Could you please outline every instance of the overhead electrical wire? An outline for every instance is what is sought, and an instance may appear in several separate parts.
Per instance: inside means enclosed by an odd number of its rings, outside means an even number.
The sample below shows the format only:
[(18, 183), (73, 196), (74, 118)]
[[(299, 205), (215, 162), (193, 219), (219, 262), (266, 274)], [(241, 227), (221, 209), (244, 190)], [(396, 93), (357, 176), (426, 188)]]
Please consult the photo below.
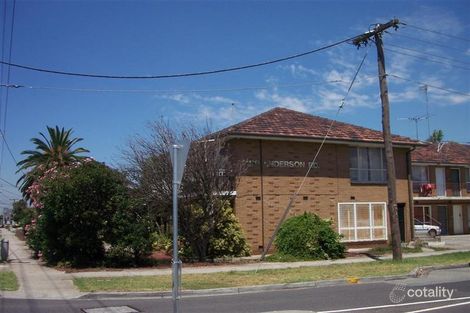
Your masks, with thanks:
[(446, 57), (438, 55), (433, 54), (426, 52), (413, 49), (404, 47), (397, 45), (389, 43), (388, 42), (387, 46), (391, 46), (404, 50), (410, 51), (415, 53), (422, 54), (432, 57), (450, 61), (455, 63), (459, 63), (467, 65), (470, 65), (470, 62), (468, 62), (460, 60), (454, 58)]
[(462, 40), (463, 41), (470, 42), (470, 39), (445, 33), (438, 31), (426, 28), (419, 26), (414, 25), (404, 22), (400, 22), (400, 24), (404, 25), (404, 26), (432, 33), (447, 37), (454, 39)]
[(416, 58), (426, 61), (441, 64), (455, 68), (466, 70), (470, 71), (470, 67), (466, 67), (453, 64), (450, 63), (437, 60), (436, 60), (419, 55), (410, 54), (408, 53), (389, 48), (385, 48), (384, 46), (384, 50), (390, 51), (390, 52)]
[(403, 80), (416, 83), (420, 85), (425, 85), (431, 88), (437, 89), (448, 92), (470, 97), (470, 93), (467, 93), (451, 89), (449, 89), (424, 82), (419, 81), (406, 78), (393, 74), (387, 74), (387, 76), (392, 77)]
[(1, 190), (0, 188), (0, 192), (6, 192), (10, 194), (15, 196), (19, 196), (19, 194), (17, 193), (15, 193), (7, 189), (2, 188)]
[(11, 186), (17, 188), (17, 186), (16, 185), (12, 183), (7, 180), (5, 180), (5, 179), (0, 177), (0, 181), (2, 181)]
[(24, 89), (39, 90), (68, 91), (81, 92), (122, 93), (161, 93), (165, 94), (176, 93), (191, 93), (226, 92), (248, 91), (255, 90), (266, 90), (274, 88), (281, 88), (300, 87), (318, 85), (340, 83), (345, 83), (345, 81), (339, 80), (332, 80), (328, 81), (318, 81), (294, 84), (283, 84), (268, 86), (257, 86), (247, 87), (229, 88), (207, 89), (174, 89), (170, 90), (154, 89), (114, 89), (80, 88), (55, 87), (49, 86), (34, 86), (15, 84), (8, 84), (10, 85), (2, 84), (0, 86), (3, 87), (17, 89), (26, 88)]
[(6, 139), (4, 134), (2, 130), (0, 128), (0, 134), (10, 155), (13, 160), (15, 163), (16, 165), (18, 162), (14, 156)]
[(392, 33), (385, 33), (390, 35), (393, 37), (397, 36), (400, 37), (406, 38), (411, 40), (423, 43), (430, 45), (432, 45), (443, 48), (454, 50), (461, 53), (461, 54), (465, 54), (468, 52), (463, 50), (455, 47), (430, 41), (421, 39), (416, 37), (403, 34), (403, 33), (394, 32)]
[[(2, 27), (1, 48), (1, 59), (2, 63), (4, 61), (5, 47), (6, 27), (7, 13), (7, 1), (5, 0), (3, 2), (3, 20)], [(0, 128), (1, 126), (1, 119), (3, 107), (3, 87), (2, 89), (0, 85)], [(0, 84), (3, 84), (4, 80), (4, 66), (3, 64), (4, 63), (0, 64)], [(0, 175), (1, 173), (1, 167), (3, 155), (3, 152), (0, 156)], [(2, 148), (3, 146), (3, 141), (2, 143)], [(7, 82), (5, 81), (5, 83), (9, 83)]]
[(328, 49), (353, 40), (358, 36), (356, 36), (341, 40), (331, 44), (318, 48), (288, 56), (275, 59), (252, 64), (205, 71), (183, 73), (151, 75), (139, 75), (135, 76), (127, 75), (118, 75), (100, 74), (88, 73), (72, 72), (42, 68), (7, 62), (1, 61), (2, 64), (27, 70), (40, 72), (59, 75), (85, 77), (111, 79), (156, 79), (175, 78), (197, 76), (215, 74), (236, 71), (264, 66), (281, 62), (298, 58)]
[[(11, 63), (13, 43), (14, 25), (15, 19), (16, 4), (16, 0), (13, 0), (12, 16), (11, 21), (10, 31), (9, 44), (9, 48), (8, 63)], [(7, 123), (7, 118), (9, 98), (9, 90), (7, 87), (5, 97), (5, 103), (3, 113), (3, 128), (2, 135), (5, 139), (6, 135)], [(6, 141), (2, 141), (0, 156), (0, 171), (3, 164), (3, 158), (5, 145)], [(10, 82), (11, 70), (11, 66), (7, 66), (7, 74), (6, 83), (9, 84)], [(3, 60), (3, 50), (2, 52), (2, 62)], [(5, 5), (6, 7), (6, 0)], [(1, 119), (1, 114), (0, 117)]]

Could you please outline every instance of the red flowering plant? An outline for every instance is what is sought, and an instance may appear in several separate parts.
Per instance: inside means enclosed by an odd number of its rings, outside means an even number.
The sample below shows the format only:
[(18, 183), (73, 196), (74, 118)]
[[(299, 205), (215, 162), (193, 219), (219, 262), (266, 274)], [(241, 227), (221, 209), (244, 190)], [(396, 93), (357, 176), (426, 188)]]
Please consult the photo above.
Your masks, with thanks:
[[(44, 204), (41, 201), (41, 197), (46, 193), (45, 181), (53, 180), (60, 177), (65, 178), (69, 176), (68, 172), (72, 169), (78, 168), (84, 164), (89, 163), (94, 161), (94, 158), (88, 157), (81, 160), (72, 163), (68, 165), (63, 165), (59, 167), (56, 163), (46, 170), (41, 165), (35, 170), (36, 178), (32, 184), (26, 189), (26, 195), (30, 200), (33, 207), (37, 209), (41, 209), (44, 208)], [(43, 174), (38, 175), (41, 171)]]

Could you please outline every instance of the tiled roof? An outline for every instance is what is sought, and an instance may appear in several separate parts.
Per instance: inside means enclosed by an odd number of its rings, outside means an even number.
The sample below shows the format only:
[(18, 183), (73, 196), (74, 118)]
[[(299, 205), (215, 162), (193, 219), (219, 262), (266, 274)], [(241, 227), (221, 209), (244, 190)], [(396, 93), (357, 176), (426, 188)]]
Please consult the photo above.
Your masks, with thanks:
[[(226, 128), (217, 133), (232, 136), (247, 136), (284, 137), (304, 139), (323, 139), (333, 120), (312, 115), (288, 109), (278, 107)], [(356, 142), (371, 142), (378, 143), (383, 142), (383, 136), (381, 131), (374, 130), (341, 122), (335, 121), (327, 140), (349, 141)], [(403, 136), (393, 135), (392, 140), (394, 144), (416, 145), (423, 144), (420, 142)]]
[[(453, 164), (463, 164), (470, 165), (470, 145), (465, 144), (461, 144), (453, 142), (447, 142), (445, 143), (437, 144), (437, 143), (422, 147), (417, 148), (416, 150), (412, 152), (412, 162), (432, 163)], [(438, 147), (440, 148), (438, 151)]]

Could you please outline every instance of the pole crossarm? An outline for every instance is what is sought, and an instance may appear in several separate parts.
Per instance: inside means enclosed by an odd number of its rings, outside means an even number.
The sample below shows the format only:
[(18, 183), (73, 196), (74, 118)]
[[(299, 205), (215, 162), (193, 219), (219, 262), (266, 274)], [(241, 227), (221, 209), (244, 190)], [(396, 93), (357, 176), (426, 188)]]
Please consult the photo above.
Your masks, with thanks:
[(353, 44), (359, 47), (362, 45), (366, 45), (371, 37), (375, 36), (376, 34), (380, 34), (384, 31), (391, 27), (395, 28), (393, 29), (398, 29), (398, 24), (400, 24), (399, 20), (397, 19), (393, 19), (388, 22), (384, 24), (377, 24), (375, 28), (363, 34), (358, 36), (354, 39), (353, 40)]

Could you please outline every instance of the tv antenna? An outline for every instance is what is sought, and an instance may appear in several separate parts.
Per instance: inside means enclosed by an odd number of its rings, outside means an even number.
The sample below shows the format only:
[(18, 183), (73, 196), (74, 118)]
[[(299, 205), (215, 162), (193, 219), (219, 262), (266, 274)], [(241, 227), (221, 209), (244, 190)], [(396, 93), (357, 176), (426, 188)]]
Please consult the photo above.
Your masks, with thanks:
[(426, 111), (427, 126), (428, 130), (428, 137), (432, 136), (431, 135), (430, 128), (430, 124), (429, 117), (430, 119), (429, 110), (428, 92), (428, 85), (424, 84), (423, 86), (420, 86), (420, 90), (423, 90), (425, 95)]
[(399, 118), (399, 120), (407, 120), (415, 122), (416, 135), (416, 139), (419, 140), (419, 129), (418, 125), (419, 121), (426, 119), (429, 121), (429, 117), (427, 113), (426, 115), (418, 116), (411, 117)]

